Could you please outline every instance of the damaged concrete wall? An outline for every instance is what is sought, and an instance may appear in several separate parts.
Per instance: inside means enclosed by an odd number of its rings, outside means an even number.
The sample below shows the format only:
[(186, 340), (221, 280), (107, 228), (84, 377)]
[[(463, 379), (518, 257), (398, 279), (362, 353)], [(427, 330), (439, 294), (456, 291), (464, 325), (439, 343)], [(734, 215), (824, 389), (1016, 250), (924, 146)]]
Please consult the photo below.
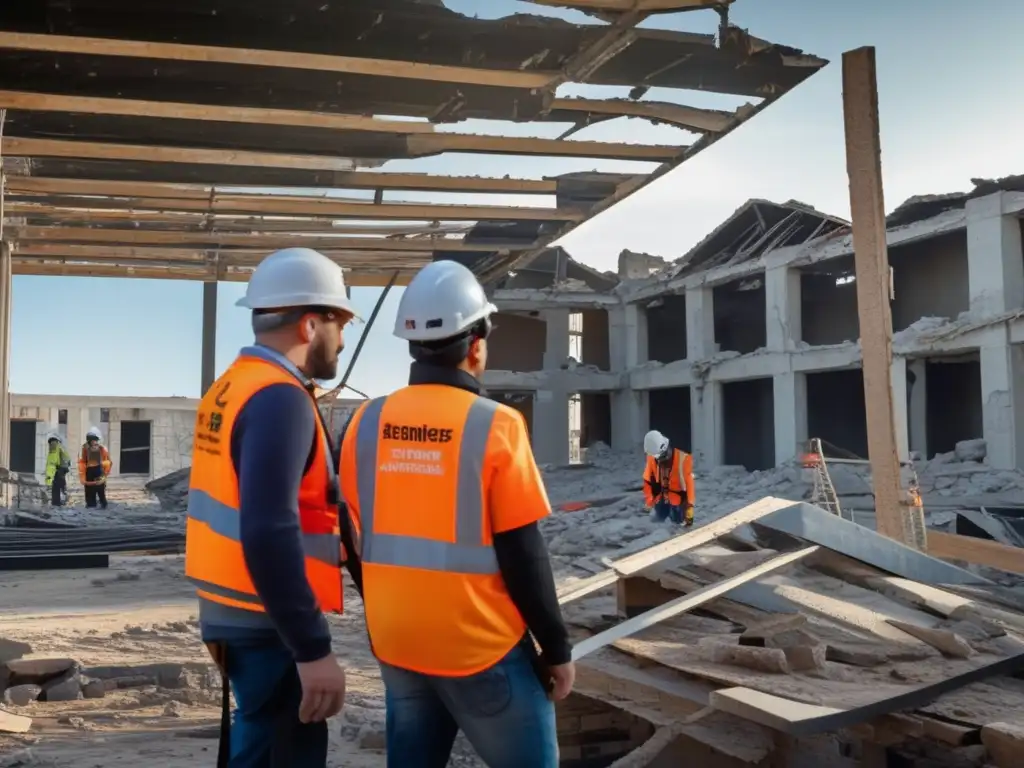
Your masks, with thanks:
[(892, 303), (892, 323), (894, 332), (899, 332), (924, 317), (944, 317), (953, 319), (970, 308), (970, 295), (966, 231), (958, 231), (917, 243), (890, 248), (889, 258), (892, 269), (895, 299)]
[(494, 317), (495, 328), (488, 344), (488, 367), (493, 370), (503, 370), (525, 372), (541, 371), (544, 366), (544, 355), (546, 343), (546, 324), (542, 318), (506, 312), (498, 312)]

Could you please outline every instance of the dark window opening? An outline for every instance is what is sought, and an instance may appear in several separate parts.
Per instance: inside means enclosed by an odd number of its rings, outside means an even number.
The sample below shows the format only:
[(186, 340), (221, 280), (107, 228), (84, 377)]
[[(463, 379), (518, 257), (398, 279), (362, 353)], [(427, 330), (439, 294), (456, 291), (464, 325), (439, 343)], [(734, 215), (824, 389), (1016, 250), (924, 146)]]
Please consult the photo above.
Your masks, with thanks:
[(62, 425), (66, 425), (68, 422), (68, 413), (67, 409), (59, 409), (58, 414), (58, 424)]
[(120, 474), (151, 474), (151, 421), (121, 421)]
[(101, 423), (110, 423), (110, 410), (106, 408), (100, 408), (100, 419)]

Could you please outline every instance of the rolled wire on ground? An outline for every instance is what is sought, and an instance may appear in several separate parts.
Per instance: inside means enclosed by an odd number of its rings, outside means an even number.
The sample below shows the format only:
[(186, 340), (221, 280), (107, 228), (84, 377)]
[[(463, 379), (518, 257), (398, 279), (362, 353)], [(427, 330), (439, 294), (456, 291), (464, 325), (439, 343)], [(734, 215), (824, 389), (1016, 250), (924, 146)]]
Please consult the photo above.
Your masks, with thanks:
[(128, 526), (116, 528), (85, 527), (77, 528), (60, 528), (0, 527), (0, 557), (55, 554), (141, 552), (168, 554), (181, 553), (184, 549), (184, 535), (182, 531), (152, 526)]

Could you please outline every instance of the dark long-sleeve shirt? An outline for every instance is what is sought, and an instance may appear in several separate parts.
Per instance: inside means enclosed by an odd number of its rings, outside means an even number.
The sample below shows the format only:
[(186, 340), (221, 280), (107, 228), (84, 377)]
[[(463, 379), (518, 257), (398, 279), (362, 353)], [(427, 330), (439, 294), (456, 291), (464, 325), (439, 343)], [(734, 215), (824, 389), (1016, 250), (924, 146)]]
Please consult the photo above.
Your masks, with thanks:
[[(290, 384), (274, 384), (258, 392), (244, 405), (235, 421), (231, 438), (231, 456), (239, 480), (241, 541), (245, 561), (254, 585), (281, 641), (289, 648), (298, 662), (315, 661), (331, 652), (330, 630), (307, 580), (298, 514), (298, 495), (302, 480), (313, 459), (316, 439), (315, 415), (306, 392)], [(268, 637), (268, 630), (227, 627), (203, 626), (205, 640), (241, 640)]]

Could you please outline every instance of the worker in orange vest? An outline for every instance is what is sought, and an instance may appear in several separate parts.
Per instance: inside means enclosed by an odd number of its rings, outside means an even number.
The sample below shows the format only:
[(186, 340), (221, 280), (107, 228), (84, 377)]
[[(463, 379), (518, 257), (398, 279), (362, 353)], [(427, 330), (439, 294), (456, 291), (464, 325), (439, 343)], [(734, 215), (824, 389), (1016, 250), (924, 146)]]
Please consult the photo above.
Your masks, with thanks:
[(668, 519), (675, 524), (683, 524), (690, 528), (693, 524), (693, 511), (695, 496), (691, 455), (681, 450), (672, 448), (669, 439), (654, 429), (644, 436), (644, 449), (647, 457), (643, 476), (644, 484), (645, 505), (655, 523)]
[(100, 430), (92, 428), (86, 433), (86, 441), (80, 452), (78, 461), (79, 479), (83, 486), (86, 500), (86, 507), (91, 508), (97, 507), (97, 500), (101, 509), (106, 509), (108, 505), (106, 494), (106, 482), (112, 468), (112, 464), (109, 453), (106, 447), (102, 445)]
[[(251, 310), (256, 344), (245, 348), (201, 399), (196, 422), (187, 518), (185, 574), (197, 587), (202, 637), (225, 677), (219, 767), (250, 768), (278, 765), (294, 768), (326, 768), (328, 737), (326, 720), (343, 708), (346, 675), (332, 651), (332, 637), (325, 615), (342, 612), (340, 494), (329, 437), (312, 394), (315, 379), (334, 379), (343, 342), (342, 329), (356, 313), (346, 294), (342, 270), (326, 256), (305, 248), (291, 248), (270, 255), (256, 267), (240, 305)], [(228, 690), (234, 691), (237, 709), (233, 726), (230, 721)]]
[(395, 335), (408, 342), (413, 361), (407, 387), (364, 404), (354, 415), (343, 438), (340, 468), (343, 492), (359, 540), (367, 627), (386, 690), (388, 768), (435, 768), (446, 765), (460, 728), (489, 768), (556, 768), (558, 755), (553, 701), (567, 697), (576, 677), (567, 632), (561, 616), (548, 555), (538, 522), (550, 513), (550, 506), (530, 445), (524, 417), (516, 410), (485, 397), (479, 380), (485, 369), (492, 314), (497, 311), (471, 271), (455, 261), (437, 261), (423, 268), (408, 285), (398, 308)]

